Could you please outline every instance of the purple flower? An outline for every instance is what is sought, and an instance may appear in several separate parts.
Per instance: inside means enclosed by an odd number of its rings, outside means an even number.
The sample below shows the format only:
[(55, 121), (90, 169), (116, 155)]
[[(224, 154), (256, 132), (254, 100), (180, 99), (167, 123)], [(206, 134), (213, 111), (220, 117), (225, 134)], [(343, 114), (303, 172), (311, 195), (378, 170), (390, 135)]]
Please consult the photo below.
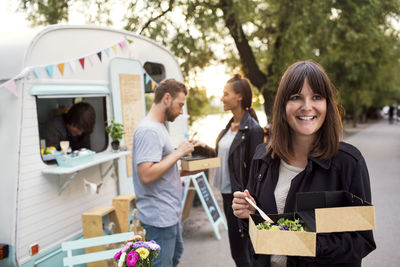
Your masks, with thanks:
[(127, 254), (126, 263), (128, 267), (135, 267), (137, 262), (139, 261), (139, 256), (137, 252), (136, 251), (132, 251)]
[(133, 243), (134, 242), (128, 242), (122, 249), (122, 250), (120, 251), (125, 252), (130, 248)]
[(118, 252), (114, 255), (114, 259), (117, 260), (119, 260), (122, 253), (120, 250), (119, 252)]
[(144, 247), (150, 249), (147, 243), (147, 242), (142, 241), (138, 241), (134, 243), (133, 242), (132, 248), (135, 249), (140, 247)]

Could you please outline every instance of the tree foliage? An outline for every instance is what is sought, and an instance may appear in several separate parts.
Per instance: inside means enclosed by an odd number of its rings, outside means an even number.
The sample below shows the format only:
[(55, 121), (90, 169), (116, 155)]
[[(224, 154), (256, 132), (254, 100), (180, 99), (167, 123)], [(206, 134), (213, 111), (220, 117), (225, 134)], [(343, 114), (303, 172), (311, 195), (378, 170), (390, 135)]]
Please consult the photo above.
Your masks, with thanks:
[(208, 97), (205, 90), (203, 88), (195, 87), (191, 87), (189, 90), (189, 94), (187, 98), (187, 104), (188, 114), (190, 114), (189, 121), (190, 126), (195, 120), (206, 114), (215, 113), (219, 111), (219, 108), (215, 107), (209, 103), (213, 100), (213, 97)]
[[(241, 71), (264, 96), (264, 106), (266, 113), (270, 116), (275, 91), (285, 68), (297, 60), (312, 59), (320, 63), (326, 70), (339, 91), (344, 109), (356, 119), (361, 112), (380, 107), (390, 101), (400, 101), (399, 58), (399, 32), (394, 29), (392, 21), (399, 21), (400, 13), (399, 0), (359, 0), (355, 1), (339, 0), (283, 0), (279, 1), (265, 0), (129, 0), (125, 17), (126, 25), (125, 29), (150, 37), (168, 47), (178, 58), (185, 77), (189, 78), (208, 65), (218, 63), (226, 64), (229, 71)], [(56, 0), (20, 0), (26, 5), (33, 7), (40, 2), (48, 2)], [(58, 18), (62, 21), (65, 17), (65, 8), (58, 7)], [(46, 18), (48, 10), (35, 8), (36, 14)], [(61, 0), (57, 3), (68, 3), (68, 0)], [(28, 14), (33, 13), (30, 8)]]
[(27, 19), (35, 26), (40, 25), (44, 25), (55, 24), (68, 21), (68, 16), (69, 6), (70, 0), (21, 0), (21, 9), (25, 11)]

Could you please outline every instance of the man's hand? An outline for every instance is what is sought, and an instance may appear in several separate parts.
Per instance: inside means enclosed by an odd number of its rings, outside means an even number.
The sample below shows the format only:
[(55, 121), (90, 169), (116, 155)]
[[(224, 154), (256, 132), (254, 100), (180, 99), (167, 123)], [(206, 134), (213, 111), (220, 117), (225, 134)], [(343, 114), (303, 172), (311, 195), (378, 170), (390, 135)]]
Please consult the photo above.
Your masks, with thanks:
[(186, 139), (177, 147), (176, 151), (179, 153), (180, 157), (180, 158), (194, 151), (194, 145), (195, 141), (187, 139)]
[(247, 189), (243, 192), (237, 191), (233, 194), (234, 198), (232, 202), (232, 206), (233, 212), (235, 216), (242, 219), (246, 219), (249, 218), (250, 214), (254, 214), (255, 213), (255, 209), (245, 200), (245, 196), (251, 199), (254, 203), (256, 203), (249, 193)]
[(179, 145), (177, 149), (176, 149), (166, 157), (159, 162), (145, 162), (138, 164), (137, 169), (138, 167), (138, 173), (140, 180), (143, 185), (149, 185), (153, 183), (162, 177), (162, 175), (166, 173), (180, 158), (193, 151), (194, 151), (194, 146), (192, 140), (185, 140)]

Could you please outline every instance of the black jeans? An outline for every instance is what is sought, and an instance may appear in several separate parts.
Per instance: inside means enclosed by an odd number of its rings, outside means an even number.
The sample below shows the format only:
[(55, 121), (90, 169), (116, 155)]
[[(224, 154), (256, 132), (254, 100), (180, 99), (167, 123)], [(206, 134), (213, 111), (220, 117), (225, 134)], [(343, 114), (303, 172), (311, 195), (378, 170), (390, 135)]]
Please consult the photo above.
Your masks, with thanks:
[(224, 211), (228, 226), (228, 230), (229, 240), (231, 252), (232, 257), (235, 262), (237, 267), (246, 267), (251, 266), (251, 262), (249, 242), (250, 242), (247, 233), (241, 234), (239, 227), (239, 220), (233, 213), (232, 206), (233, 194), (222, 194), (223, 200), (223, 205)]

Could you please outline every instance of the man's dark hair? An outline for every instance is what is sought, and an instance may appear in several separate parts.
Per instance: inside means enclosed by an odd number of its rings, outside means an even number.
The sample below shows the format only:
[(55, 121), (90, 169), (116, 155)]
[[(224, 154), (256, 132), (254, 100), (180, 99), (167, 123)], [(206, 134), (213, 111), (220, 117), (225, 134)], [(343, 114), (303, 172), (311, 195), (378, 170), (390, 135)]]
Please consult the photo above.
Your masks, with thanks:
[(65, 120), (67, 124), (70, 124), (88, 134), (92, 133), (95, 122), (95, 112), (93, 107), (88, 103), (84, 102), (80, 102), (72, 106), (70, 110), (65, 114)]
[(155, 89), (155, 94), (154, 103), (160, 103), (165, 94), (168, 93), (171, 95), (173, 99), (175, 99), (178, 93), (182, 92), (186, 95), (187, 95), (187, 91), (186, 86), (182, 83), (173, 79), (165, 79), (159, 83)]

